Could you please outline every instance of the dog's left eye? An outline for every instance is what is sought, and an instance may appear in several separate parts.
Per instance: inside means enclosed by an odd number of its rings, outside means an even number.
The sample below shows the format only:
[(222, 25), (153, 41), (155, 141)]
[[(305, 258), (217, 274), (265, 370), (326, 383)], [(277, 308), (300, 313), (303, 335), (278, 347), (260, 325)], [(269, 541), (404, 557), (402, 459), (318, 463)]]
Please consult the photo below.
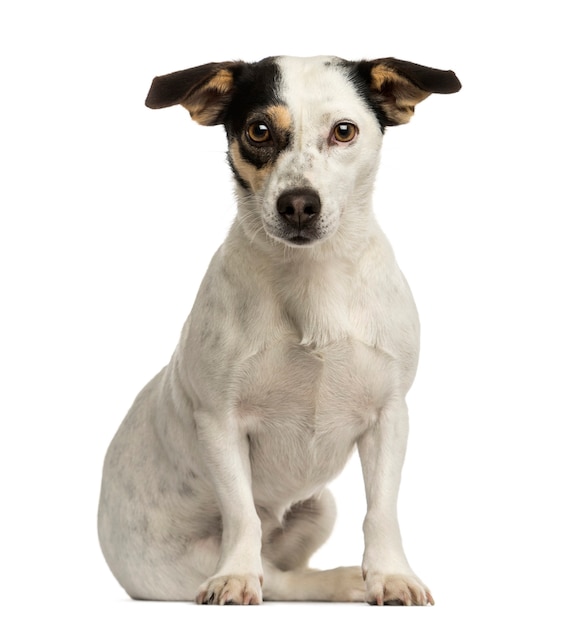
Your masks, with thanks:
[(267, 125), (261, 122), (254, 122), (248, 126), (247, 131), (247, 135), (249, 139), (253, 142), (258, 144), (267, 142), (271, 140), (271, 133)]
[(332, 135), (333, 139), (337, 142), (343, 143), (347, 143), (353, 140), (357, 134), (358, 129), (353, 123), (349, 122), (338, 122), (333, 129)]

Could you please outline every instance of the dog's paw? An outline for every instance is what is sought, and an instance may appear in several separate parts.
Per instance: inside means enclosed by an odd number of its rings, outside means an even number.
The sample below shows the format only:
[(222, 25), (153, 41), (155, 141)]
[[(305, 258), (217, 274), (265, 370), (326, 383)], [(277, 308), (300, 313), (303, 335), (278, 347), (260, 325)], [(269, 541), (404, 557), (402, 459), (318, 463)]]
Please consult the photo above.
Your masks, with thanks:
[(364, 602), (365, 598), (365, 585), (360, 567), (340, 567), (335, 569), (321, 572), (321, 575), (325, 582), (325, 585), (328, 589), (327, 597), (332, 601), (337, 602)]
[(393, 574), (389, 575), (377, 574), (366, 576), (366, 599), (369, 604), (376, 605), (389, 605), (424, 606), (429, 604), (434, 605), (434, 600), (430, 592), (422, 582), (415, 575)]
[(201, 585), (197, 593), (196, 600), (196, 604), (203, 604), (226, 605), (232, 604), (241, 605), (250, 605), (261, 604), (262, 598), (261, 580), (258, 576), (252, 575), (229, 575), (227, 576), (216, 576), (209, 579)]

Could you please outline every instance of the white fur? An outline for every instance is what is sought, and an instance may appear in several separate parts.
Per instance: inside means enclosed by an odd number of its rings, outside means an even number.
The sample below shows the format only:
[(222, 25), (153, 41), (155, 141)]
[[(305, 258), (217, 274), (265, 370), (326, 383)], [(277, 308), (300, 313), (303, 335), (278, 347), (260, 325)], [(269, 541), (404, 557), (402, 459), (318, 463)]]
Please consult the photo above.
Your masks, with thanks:
[[(336, 66), (325, 67), (324, 59), (281, 59), (282, 94), (294, 120), (294, 141), (276, 162), (261, 190), (255, 194), (238, 187), (238, 216), (224, 244), (214, 256), (171, 361), (141, 392), (110, 446), (105, 463), (99, 517), (99, 533), (103, 552), (115, 576), (131, 597), (220, 603), (259, 603), (262, 599), (360, 601), (398, 600), (408, 604), (425, 604), (433, 599), (406, 562), (395, 510), (408, 427), (405, 396), (413, 380), (418, 358), (418, 318), (411, 294), (371, 210), (371, 198), (382, 135), (376, 118)], [(334, 521), (334, 504), (325, 486), (340, 472), (357, 445), (364, 471), (368, 508), (364, 524), (365, 546), (363, 568), (340, 568), (326, 572), (307, 570), (309, 556), (328, 536)], [(280, 192), (300, 186), (312, 186), (322, 198), (321, 238), (311, 246), (297, 247), (283, 243), (275, 202)], [(360, 130), (351, 145), (327, 145), (332, 125), (341, 120), (352, 121)]]
[[(272, 236), (281, 232), (282, 224), (274, 204), (280, 193), (293, 188), (309, 186), (318, 191), (322, 201), (321, 224), (323, 237), (329, 237), (339, 231), (340, 239), (352, 238), (347, 243), (352, 246), (354, 239), (365, 227), (364, 220), (370, 217), (370, 203), (366, 200), (371, 194), (372, 182), (378, 166), (378, 155), (382, 138), (376, 118), (363, 104), (357, 106), (358, 98), (339, 69), (333, 65), (325, 67), (324, 63), (330, 60), (326, 57), (318, 57), (301, 63), (301, 59), (285, 58), (281, 61), (283, 93), (294, 121), (293, 149), (285, 152), (277, 163), (261, 196), (263, 221), (266, 231)], [(344, 146), (329, 146), (329, 137), (334, 124), (341, 121), (354, 122), (359, 128), (360, 140)], [(347, 219), (348, 228), (341, 232), (339, 226), (344, 208), (354, 215)]]

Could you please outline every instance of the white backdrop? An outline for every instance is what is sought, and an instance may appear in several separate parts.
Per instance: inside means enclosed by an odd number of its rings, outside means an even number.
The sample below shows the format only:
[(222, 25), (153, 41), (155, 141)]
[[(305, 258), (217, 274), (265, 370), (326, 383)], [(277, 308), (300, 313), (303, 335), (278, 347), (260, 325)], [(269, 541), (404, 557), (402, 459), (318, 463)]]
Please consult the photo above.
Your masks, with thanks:
[[(206, 624), (221, 616), (246, 623), (317, 617), (406, 624), (502, 624), (532, 617), (557, 625), (573, 620), (572, 400), (573, 305), (571, 63), (574, 55), (563, 1), (395, 2), (356, 0), (350, 4), (243, 2), (51, 2), (4, 3), (0, 9), (1, 311), (2, 416), (0, 441), (2, 597), (0, 621), (27, 625), (52, 617), (62, 624)], [(313, 605), (270, 605), (249, 609), (203, 607), (128, 602), (99, 554), (95, 525), (101, 465), (106, 448), (138, 389), (169, 359), (207, 263), (226, 233), (234, 213), (231, 177), (225, 164), (224, 130), (193, 125), (184, 109), (150, 111), (142, 105), (153, 76), (216, 60), (256, 60), (273, 54), (334, 54), (351, 59), (392, 56), (458, 72), (464, 88), (458, 95), (433, 96), (419, 106), (411, 124), (387, 130), (376, 194), (377, 213), (417, 298), (423, 329), (422, 356), (417, 380), (410, 394), (411, 433), (400, 503), (404, 541), (411, 564), (432, 589), (438, 605), (427, 609)], [(360, 563), (362, 547), (363, 488), (355, 459), (333, 486), (341, 514), (333, 536), (313, 562), (318, 566)]]

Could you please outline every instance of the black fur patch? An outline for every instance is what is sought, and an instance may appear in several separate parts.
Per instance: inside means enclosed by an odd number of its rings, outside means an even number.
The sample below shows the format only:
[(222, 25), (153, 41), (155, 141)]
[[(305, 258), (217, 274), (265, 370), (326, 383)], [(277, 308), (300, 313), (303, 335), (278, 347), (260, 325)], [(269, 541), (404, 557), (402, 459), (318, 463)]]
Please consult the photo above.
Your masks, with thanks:
[(368, 61), (351, 62), (343, 61), (344, 66), (347, 68), (349, 79), (362, 99), (366, 102), (377, 118), (382, 132), (383, 132), (387, 126), (391, 125), (380, 104), (374, 98), (370, 87), (372, 63)]
[(233, 95), (231, 102), (227, 108), (223, 121), (228, 135), (238, 138), (243, 131), (248, 117), (256, 110), (266, 108), (274, 104), (280, 104), (278, 93), (280, 77), (280, 69), (272, 56), (259, 62), (246, 64), (241, 67), (241, 72), (235, 77)]
[(227, 161), (229, 165), (236, 180), (243, 189), (250, 191), (250, 186), (239, 173), (233, 162), (233, 161), (228, 151), (227, 156)]
[[(226, 109), (223, 121), (227, 134), (228, 140), (237, 139), (241, 157), (258, 169), (274, 162), (280, 152), (289, 144), (290, 138), (289, 133), (273, 127), (272, 120), (266, 117), (265, 111), (274, 106), (285, 105), (279, 96), (280, 70), (274, 58), (270, 57), (256, 63), (244, 64), (241, 69), (235, 77), (232, 99)], [(256, 121), (263, 121), (269, 126), (273, 140), (270, 144), (260, 146), (251, 144), (246, 137), (246, 129), (248, 124)], [(235, 176), (241, 186), (249, 188), (246, 182), (239, 174), (229, 154), (228, 160)]]

